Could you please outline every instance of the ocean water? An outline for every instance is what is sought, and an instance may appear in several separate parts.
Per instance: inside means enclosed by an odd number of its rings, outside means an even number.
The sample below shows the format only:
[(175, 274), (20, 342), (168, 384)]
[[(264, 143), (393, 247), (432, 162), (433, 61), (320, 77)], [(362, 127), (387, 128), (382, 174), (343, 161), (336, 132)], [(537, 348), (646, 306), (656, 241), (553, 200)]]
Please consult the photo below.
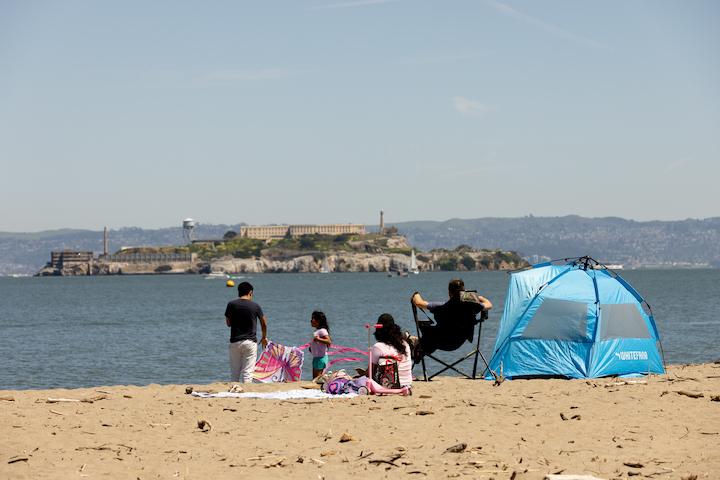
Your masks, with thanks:
[[(16, 389), (157, 383), (194, 384), (228, 380), (227, 340), (230, 335), (223, 316), (226, 303), (236, 297), (236, 289), (226, 288), (224, 280), (207, 280), (202, 276), (116, 276), (106, 277), (34, 278), (0, 278), (0, 357), (4, 362), (0, 374), (0, 389)], [(311, 274), (260, 274), (246, 277), (255, 286), (255, 298), (268, 316), (270, 340), (291, 346), (307, 342), (313, 332), (308, 319), (315, 308), (327, 313), (334, 343), (365, 349), (368, 344), (366, 323), (372, 323), (383, 312), (391, 313), (403, 328), (414, 331), (409, 299), (416, 289), (430, 300), (445, 300), (448, 280), (460, 276), (468, 288), (476, 289), (495, 303), (489, 319), (482, 325), (481, 346), (488, 360), (492, 352), (509, 278), (506, 272), (434, 272), (406, 277), (389, 277), (383, 273)], [(720, 358), (720, 310), (716, 299), (720, 298), (720, 270), (642, 270), (620, 272), (651, 304), (660, 333), (667, 363), (709, 362)], [(305, 364), (307, 378), (311, 362)]]

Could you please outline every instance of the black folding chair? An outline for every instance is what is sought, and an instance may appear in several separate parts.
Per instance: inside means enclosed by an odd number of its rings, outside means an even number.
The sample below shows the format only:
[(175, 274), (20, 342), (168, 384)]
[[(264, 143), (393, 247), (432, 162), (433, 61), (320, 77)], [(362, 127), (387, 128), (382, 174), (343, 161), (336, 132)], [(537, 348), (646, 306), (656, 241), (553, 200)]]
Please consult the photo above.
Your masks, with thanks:
[[(488, 316), (487, 311), (482, 310), (475, 319), (474, 330), (477, 325), (477, 332), (473, 332), (476, 338), (474, 349), (470, 352), (452, 363), (447, 363), (432, 354), (423, 354), (421, 364), (425, 381), (429, 381), (436, 376), (448, 370), (452, 370), (468, 379), (475, 379), (484, 377), (485, 369), (478, 378), (477, 373), (477, 368), (478, 358), (482, 358), (487, 367), (487, 362), (480, 349), (480, 343), (482, 323)], [(422, 343), (422, 332), (420, 326), (420, 322), (431, 322), (433, 321), (425, 310), (420, 308), (428, 320), (419, 320), (417, 312), (418, 307), (411, 302), (412, 308), (418, 339)], [(429, 376), (428, 375), (424, 357), (428, 357), (445, 367)], [(472, 375), (470, 375), (455, 366), (471, 358), (473, 359)], [(464, 339), (456, 348), (448, 350), (441, 348), (437, 350), (454, 351), (466, 343)]]

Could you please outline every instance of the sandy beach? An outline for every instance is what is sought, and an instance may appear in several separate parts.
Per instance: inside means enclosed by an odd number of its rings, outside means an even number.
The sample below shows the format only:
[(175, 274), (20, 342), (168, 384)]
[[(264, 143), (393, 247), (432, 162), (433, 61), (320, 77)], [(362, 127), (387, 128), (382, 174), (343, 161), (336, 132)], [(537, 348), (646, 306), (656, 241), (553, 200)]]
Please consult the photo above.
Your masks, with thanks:
[[(599, 478), (720, 479), (720, 364), (669, 366), (667, 374), (644, 379), (548, 380), (514, 380), (493, 387), (492, 382), (443, 377), (428, 383), (416, 382), (412, 397), (361, 397), (324, 400), (202, 399), (186, 394), (186, 385), (115, 386), (65, 390), (0, 391), (0, 479), (62, 478), (296, 478), (319, 479), (366, 478), (425, 478), (542, 479), (548, 474), (584, 474)], [(315, 387), (309, 382), (291, 384), (245, 385), (246, 391), (268, 391)], [(192, 385), (197, 391), (227, 391), (230, 384)]]

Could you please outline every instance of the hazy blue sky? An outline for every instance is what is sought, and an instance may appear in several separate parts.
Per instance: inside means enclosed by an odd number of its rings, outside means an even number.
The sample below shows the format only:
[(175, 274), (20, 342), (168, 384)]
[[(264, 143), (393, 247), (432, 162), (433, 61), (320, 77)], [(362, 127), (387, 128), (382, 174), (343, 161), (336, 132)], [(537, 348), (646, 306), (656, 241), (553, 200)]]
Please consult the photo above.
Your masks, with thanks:
[(26, 231), (65, 227), (173, 226), (189, 215), (202, 223), (262, 223), (377, 222), (379, 208), (386, 210), (386, 221), (536, 215), (618, 216), (642, 220), (720, 216), (720, 1), (422, 1), (354, 0), (185, 2), (171, 1), (56, 1), (0, 0), (0, 231)]

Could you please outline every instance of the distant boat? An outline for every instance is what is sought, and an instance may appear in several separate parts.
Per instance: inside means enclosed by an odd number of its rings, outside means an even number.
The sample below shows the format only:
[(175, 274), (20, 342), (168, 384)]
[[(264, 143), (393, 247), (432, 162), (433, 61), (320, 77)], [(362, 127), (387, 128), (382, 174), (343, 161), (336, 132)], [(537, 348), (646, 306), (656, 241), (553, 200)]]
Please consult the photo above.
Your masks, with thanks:
[(400, 270), (388, 270), (387, 272), (387, 276), (390, 277), (407, 277), (408, 273), (404, 271)]
[(414, 248), (411, 252), (410, 265), (409, 269), (409, 273), (415, 274), (419, 274), (421, 272), (420, 271), (417, 265), (417, 262), (414, 250)]
[(321, 268), (319, 272), (322, 273), (331, 273), (331, 270), (328, 263), (327, 258), (324, 258), (322, 264)]
[(616, 270), (622, 270), (624, 267), (624, 265), (620, 264), (609, 264), (605, 265), (607, 269)]
[(207, 280), (218, 279), (226, 279), (230, 277), (225, 273), (223, 272), (210, 272), (212, 273), (206, 274), (204, 278)]

